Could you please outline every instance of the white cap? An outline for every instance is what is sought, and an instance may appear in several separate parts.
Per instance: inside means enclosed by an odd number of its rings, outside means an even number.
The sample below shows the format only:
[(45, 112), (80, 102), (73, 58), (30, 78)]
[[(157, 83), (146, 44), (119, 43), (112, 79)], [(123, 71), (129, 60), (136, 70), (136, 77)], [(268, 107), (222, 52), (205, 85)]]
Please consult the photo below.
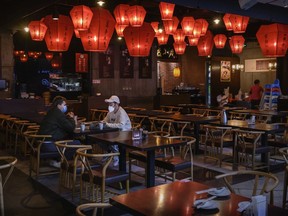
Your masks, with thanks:
[(112, 95), (109, 99), (105, 99), (105, 102), (109, 103), (113, 103), (114, 102), (120, 104), (120, 100), (118, 96), (114, 95)]

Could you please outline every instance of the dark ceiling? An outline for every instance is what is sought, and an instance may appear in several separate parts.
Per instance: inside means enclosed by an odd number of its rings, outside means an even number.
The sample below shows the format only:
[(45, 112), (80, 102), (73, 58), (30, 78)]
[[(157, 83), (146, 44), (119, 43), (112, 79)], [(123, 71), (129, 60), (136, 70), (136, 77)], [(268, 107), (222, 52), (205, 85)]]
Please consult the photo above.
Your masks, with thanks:
[[(288, 10), (278, 6), (259, 3), (247, 10), (241, 9), (237, 0), (166, 0), (165, 1), (177, 4), (173, 13), (181, 20), (183, 16), (192, 16), (195, 18), (205, 18), (209, 23), (209, 28), (214, 34), (221, 33), (231, 35), (231, 32), (227, 32), (223, 23), (216, 25), (213, 23), (213, 19), (217, 17), (221, 19), (226, 12), (249, 16), (250, 16), (250, 21), (248, 25), (247, 30), (244, 36), (246, 40), (256, 40), (255, 35), (261, 24), (269, 24), (273, 22), (286, 22), (286, 18), (288, 23), (288, 16), (282, 17), (283, 13), (287, 14)], [(12, 33), (23, 30), (24, 26), (27, 26), (30, 21), (35, 20), (39, 20), (48, 14), (52, 14), (55, 9), (61, 14), (69, 15), (69, 12), (75, 4), (76, 5), (83, 4), (92, 7), (96, 7), (96, 0), (15, 0), (2, 0), (2, 5), (7, 5), (1, 7), (0, 14), (0, 27), (1, 31), (8, 30)], [(132, 5), (138, 4), (144, 6), (147, 12), (145, 20), (146, 22), (157, 21), (161, 20), (158, 6), (160, 1), (152, 0), (123, 0), (119, 1), (111, 0), (107, 0), (104, 7), (113, 13), (114, 8), (120, 3)]]

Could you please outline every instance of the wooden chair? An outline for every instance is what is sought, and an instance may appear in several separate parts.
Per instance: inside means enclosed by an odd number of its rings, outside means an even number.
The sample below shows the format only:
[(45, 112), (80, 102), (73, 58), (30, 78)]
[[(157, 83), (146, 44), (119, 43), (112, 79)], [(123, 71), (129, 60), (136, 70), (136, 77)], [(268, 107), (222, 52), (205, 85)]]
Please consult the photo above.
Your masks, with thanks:
[(240, 170), (242, 171), (238, 171), (224, 174), (218, 175), (214, 178), (218, 179), (222, 179), (223, 180), (225, 184), (232, 193), (236, 193), (236, 190), (232, 187), (233, 182), (233, 178), (242, 178), (240, 177), (244, 175), (247, 177), (253, 177), (251, 181), (252, 191), (251, 197), (252, 196), (267, 194), (270, 194), (270, 204), (273, 205), (274, 203), (274, 194), (273, 192), (279, 182), (278, 178), (274, 175), (273, 174), (259, 171), (249, 170)]
[(282, 155), (286, 163), (284, 174), (283, 189), (283, 193), (282, 208), (287, 208), (287, 206), (286, 206), (288, 201), (287, 198), (288, 179), (288, 147), (284, 147), (279, 149), (280, 154)]
[(279, 150), (282, 148), (288, 147), (288, 124), (286, 123), (274, 123), (271, 125), (276, 125), (280, 127), (284, 127), (285, 128), (283, 132), (274, 134), (268, 137), (268, 144), (271, 148), (272, 146), (273, 151), (271, 151), (271, 158), (275, 159), (276, 160), (283, 160), (283, 154), (279, 154), (280, 152)]
[[(270, 146), (262, 146), (261, 143), (261, 137), (264, 132), (247, 130), (234, 129), (233, 131), (235, 135), (234, 155), (235, 157), (234, 163), (242, 164), (248, 168), (250, 167), (253, 170), (267, 168), (269, 171), (269, 165), (270, 165), (269, 161), (271, 148)], [(264, 153), (268, 154), (268, 161), (264, 163), (260, 161), (256, 161), (256, 156), (260, 154), (264, 154)]]
[[(87, 153), (92, 150), (92, 147), (88, 147), (86, 148), (81, 148), (76, 151), (76, 157), (79, 157), (74, 161), (80, 160), (83, 165), (84, 169), (83, 173), (81, 174), (80, 183), (80, 200), (82, 200), (82, 196), (83, 188), (86, 187), (86, 195), (88, 190), (88, 197), (87, 195), (88, 200), (97, 201), (98, 199), (98, 191), (100, 190), (101, 197), (100, 202), (104, 203), (105, 199), (106, 184), (120, 183), (122, 187), (121, 181), (126, 181), (126, 193), (130, 192), (129, 191), (129, 177), (128, 173), (109, 168), (109, 166), (114, 156), (119, 156), (121, 153), (109, 153), (105, 154), (93, 153)], [(95, 160), (102, 162), (102, 166), (95, 168), (91, 167), (91, 163), (93, 164)], [(103, 157), (107, 157), (105, 161), (101, 160)], [(109, 191), (111, 193), (115, 194), (115, 192)], [(91, 198), (92, 193), (92, 200)]]
[(204, 160), (206, 163), (206, 159), (212, 159), (218, 161), (220, 167), (222, 166), (222, 162), (227, 159), (232, 158), (232, 155), (225, 154), (224, 152), (224, 148), (229, 148), (233, 149), (234, 142), (233, 140), (233, 136), (231, 132), (232, 128), (227, 126), (222, 126), (204, 125), (202, 130), (205, 130), (204, 145)]
[[(4, 199), (3, 190), (6, 184), (14, 169), (15, 165), (17, 162), (17, 158), (12, 156), (1, 156), (0, 159), (1, 162), (0, 167), (0, 203), (1, 215), (4, 216)], [(4, 178), (4, 173), (6, 173), (6, 175)]]
[[(77, 206), (76, 211), (76, 215), (79, 216), (84, 216), (88, 215), (96, 216), (99, 208), (102, 209), (108, 208), (112, 206), (108, 203), (84, 203), (86, 204), (81, 204)], [(92, 214), (90, 214), (91, 212), (92, 210)], [(89, 211), (89, 214), (88, 213)]]
[[(184, 136), (171, 136), (173, 137), (169, 137), (169, 139), (176, 139), (184, 141), (186, 141), (186, 145), (182, 148), (179, 149), (181, 150), (177, 153), (173, 152), (173, 154), (169, 156), (157, 158), (155, 160), (155, 165), (156, 167), (164, 170), (163, 174), (160, 171), (159, 176), (166, 178), (164, 180), (169, 179), (175, 182), (176, 178), (176, 173), (179, 172), (183, 172), (186, 174), (185, 170), (190, 169), (189, 176), (183, 179), (189, 179), (193, 182), (193, 153), (192, 149), (194, 144), (195, 144), (196, 140), (194, 137)], [(172, 173), (172, 177), (170, 179), (168, 173)], [(187, 157), (188, 152), (189, 156)]]

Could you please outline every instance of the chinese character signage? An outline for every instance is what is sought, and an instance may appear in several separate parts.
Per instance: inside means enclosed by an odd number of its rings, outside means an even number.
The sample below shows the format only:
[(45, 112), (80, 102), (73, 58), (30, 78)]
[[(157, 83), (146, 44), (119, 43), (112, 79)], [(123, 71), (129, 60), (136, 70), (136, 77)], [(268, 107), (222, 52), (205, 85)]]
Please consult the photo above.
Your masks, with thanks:
[(88, 54), (78, 53), (77, 52), (75, 58), (76, 62), (75, 71), (81, 73), (87, 73), (88, 71)]

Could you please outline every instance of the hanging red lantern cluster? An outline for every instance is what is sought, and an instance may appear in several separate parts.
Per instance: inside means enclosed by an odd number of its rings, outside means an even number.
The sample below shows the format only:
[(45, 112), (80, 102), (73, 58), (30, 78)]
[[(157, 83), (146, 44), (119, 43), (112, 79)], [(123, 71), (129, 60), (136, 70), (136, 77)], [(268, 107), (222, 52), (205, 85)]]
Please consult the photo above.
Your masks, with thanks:
[(233, 31), (232, 22), (231, 24), (230, 18), (231, 14), (227, 13), (223, 16), (223, 21), (225, 25), (227, 31)]
[(107, 50), (110, 41), (113, 34), (115, 25), (115, 21), (113, 17), (109, 11), (103, 8), (97, 8), (99, 7), (92, 8), (91, 9), (93, 13), (93, 17), (88, 31), (81, 31), (80, 34), (81, 41), (85, 51), (103, 52)]
[(257, 39), (260, 45), (260, 47), (264, 56), (269, 57), (281, 57), (285, 56), (287, 51), (288, 45), (288, 25), (280, 24), (278, 24), (274, 23), (276, 24), (264, 25), (260, 26), (260, 27), (256, 34)]
[(161, 15), (161, 19), (164, 20), (172, 20), (173, 15), (174, 11), (175, 4), (163, 2), (160, 2), (159, 7)]
[(45, 40), (47, 47), (49, 51), (67, 51), (69, 47), (73, 33), (74, 29), (73, 24), (71, 20), (68, 16), (60, 15), (58, 20), (53, 20), (52, 15), (49, 15), (45, 17), (44, 22), (48, 28), (45, 36)]
[(157, 37), (158, 45), (163, 45), (167, 44), (169, 37), (170, 36), (163, 31), (162, 33), (159, 33)]
[(193, 36), (193, 32), (194, 28), (195, 20), (193, 17), (183, 17), (182, 21), (181, 22), (181, 26), (185, 35), (188, 36)]
[(60, 52), (60, 55), (55, 55), (51, 61), (51, 67), (54, 69), (61, 69), (62, 67), (62, 57)]
[(173, 46), (176, 54), (181, 55), (185, 53), (186, 47), (186, 43), (184, 42), (180, 42), (178, 43), (173, 43)]
[(229, 42), (231, 50), (232, 50), (232, 53), (237, 54), (241, 53), (243, 49), (245, 41), (244, 37), (241, 35), (236, 35), (232, 36)]
[(179, 19), (175, 16), (173, 16), (172, 20), (163, 20), (163, 23), (166, 34), (172, 34), (172, 36), (177, 29), (179, 23)]
[(205, 19), (196, 19), (195, 22), (199, 24), (199, 28), (201, 25), (201, 29), (200, 36), (202, 36), (206, 35), (206, 34), (209, 24)]
[(70, 14), (74, 27), (76, 30), (81, 31), (88, 30), (93, 16), (93, 13), (90, 8), (84, 5), (79, 5), (75, 6), (71, 9)]
[(129, 26), (125, 28), (124, 32), (124, 36), (129, 53), (130, 56), (138, 57), (145, 56), (149, 56), (155, 33), (152, 27), (149, 23), (144, 22), (141, 27), (135, 27)]
[(133, 27), (138, 27), (142, 26), (143, 23), (146, 15), (146, 9), (145, 11), (144, 7), (137, 5), (133, 5), (135, 6), (129, 6), (129, 9), (127, 10), (127, 14), (129, 21), (130, 25)]
[(47, 30), (47, 26), (44, 23), (42, 18), (40, 21), (31, 21), (28, 26), (30, 34), (32, 40), (37, 41), (42, 41), (44, 38)]
[(45, 55), (46, 59), (50, 61), (53, 57), (53, 53), (51, 52), (46, 52)]
[(201, 56), (210, 56), (212, 54), (212, 50), (214, 45), (213, 36), (212, 32), (209, 30), (208, 29), (205, 35), (200, 37), (198, 43), (197, 47), (198, 51), (198, 55)]
[(185, 38), (185, 35), (182, 29), (177, 29), (173, 35), (174, 41), (175, 43), (179, 43), (184, 42)]
[(159, 22), (151, 22), (151, 25), (155, 32), (155, 37), (157, 37), (160, 33), (158, 28), (159, 24)]
[(189, 36), (188, 37), (188, 41), (190, 46), (197, 46), (199, 39), (199, 37)]
[(238, 15), (232, 14), (230, 14), (229, 20), (230, 20), (232, 27), (234, 33), (245, 33), (249, 20), (249, 17), (245, 16)]
[(227, 37), (223, 34), (217, 34), (216, 36), (215, 34), (213, 41), (214, 39), (215, 47), (219, 49), (220, 49), (224, 48), (226, 43)]
[(27, 62), (28, 60), (28, 55), (24, 53), (25, 54), (20, 55), (20, 61), (23, 62)]
[(15, 50), (14, 52), (14, 56), (20, 56), (24, 54), (25, 52), (22, 50)]
[(130, 6), (125, 4), (120, 4), (116, 6), (113, 13), (114, 13), (114, 15), (116, 22), (115, 28), (116, 32), (119, 37), (123, 37), (124, 36), (123, 33), (124, 29), (129, 25), (129, 19), (127, 14), (127, 10), (128, 10)]
[(119, 37), (123, 37), (124, 35), (123, 33), (124, 29), (128, 26), (126, 25), (121, 25), (117, 23), (116, 22), (115, 28), (116, 32)]

